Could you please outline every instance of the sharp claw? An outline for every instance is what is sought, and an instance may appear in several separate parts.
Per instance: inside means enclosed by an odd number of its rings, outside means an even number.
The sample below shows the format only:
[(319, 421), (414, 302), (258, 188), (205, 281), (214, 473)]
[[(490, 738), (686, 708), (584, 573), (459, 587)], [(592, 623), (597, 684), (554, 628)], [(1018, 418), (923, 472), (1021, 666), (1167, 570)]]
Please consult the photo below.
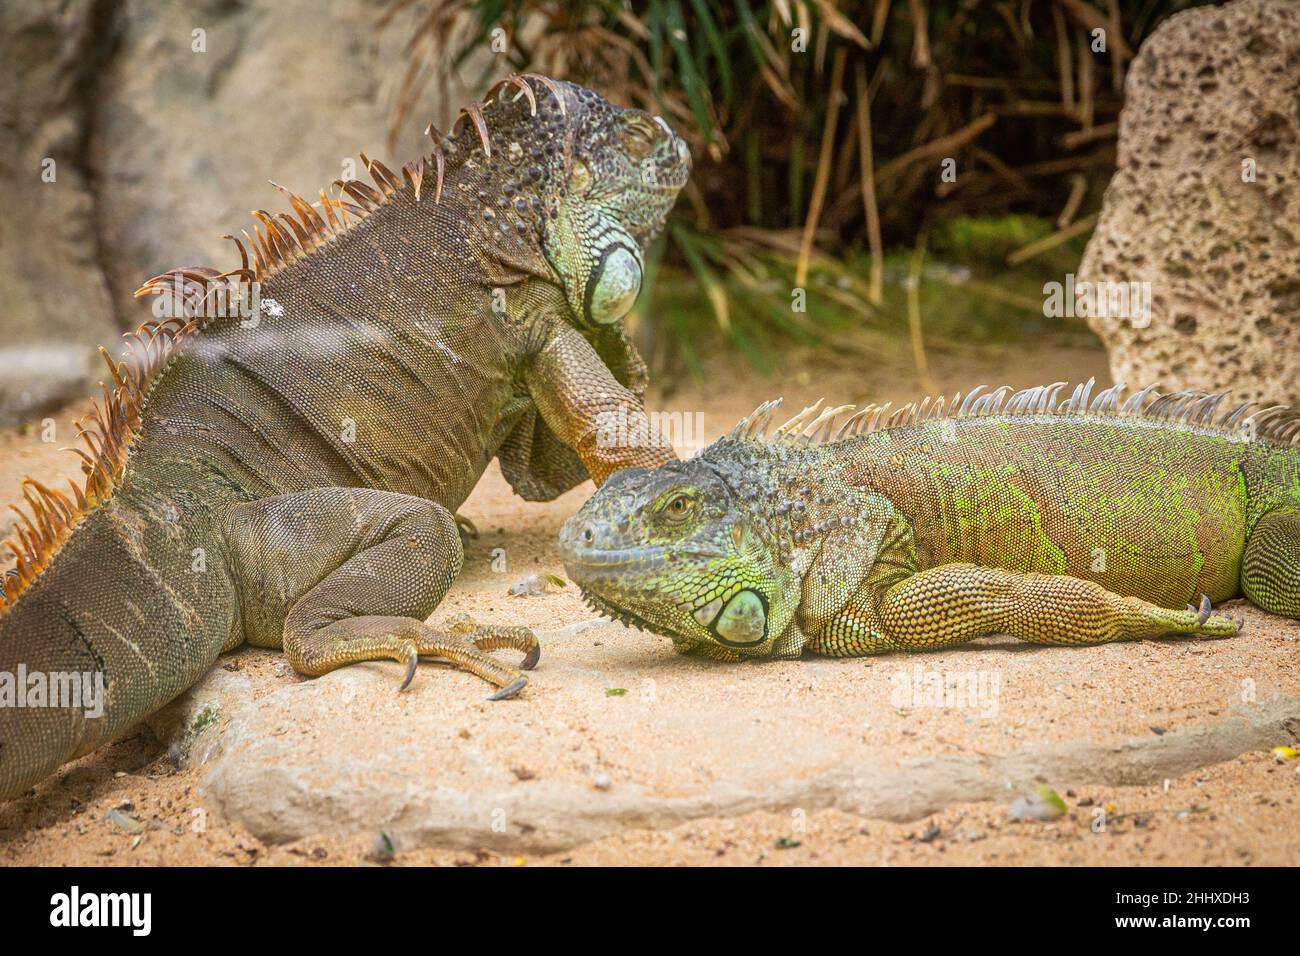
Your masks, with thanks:
[(1196, 605), (1190, 603), (1186, 605), (1186, 611), (1193, 613), (1197, 613), (1197, 609)]
[(1203, 594), (1201, 599), (1198, 616), (1198, 625), (1203, 626), (1208, 619), (1212, 611), (1212, 606), (1208, 595)]
[(490, 701), (497, 701), (507, 699), (513, 697), (519, 693), (528, 682), (526, 677), (521, 677), (512, 683), (486, 698)]
[(411, 683), (416, 673), (419, 658), (417, 653), (412, 653), (408, 658), (405, 677), (398, 689), (399, 693), (405, 690)]
[(529, 650), (520, 666), (521, 670), (531, 670), (535, 668), (540, 658), (540, 643), (535, 643)]

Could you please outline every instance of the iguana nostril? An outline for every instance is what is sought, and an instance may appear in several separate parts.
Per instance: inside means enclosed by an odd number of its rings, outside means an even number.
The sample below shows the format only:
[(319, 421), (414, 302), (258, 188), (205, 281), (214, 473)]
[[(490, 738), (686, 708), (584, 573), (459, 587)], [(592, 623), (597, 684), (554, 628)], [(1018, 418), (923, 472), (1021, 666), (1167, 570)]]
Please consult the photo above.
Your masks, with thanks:
[(591, 544), (594, 539), (594, 532), (590, 526), (586, 526), (582, 533), (582, 539), (584, 543)]

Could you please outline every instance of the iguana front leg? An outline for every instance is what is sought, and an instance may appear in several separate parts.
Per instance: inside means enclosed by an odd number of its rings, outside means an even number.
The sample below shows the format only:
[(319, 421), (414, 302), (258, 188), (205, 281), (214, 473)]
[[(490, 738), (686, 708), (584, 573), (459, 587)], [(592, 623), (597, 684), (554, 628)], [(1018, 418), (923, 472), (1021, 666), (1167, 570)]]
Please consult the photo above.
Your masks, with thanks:
[(1211, 614), (1207, 598), (1198, 609), (1174, 610), (1111, 592), (1094, 582), (1062, 575), (1027, 574), (969, 564), (949, 564), (912, 574), (883, 592), (877, 601), (864, 594), (852, 601), (809, 644), (814, 652), (837, 656), (855, 656), (894, 650), (924, 650), (956, 645), (983, 635), (1008, 634), (1033, 644), (1088, 645), (1182, 633), (1227, 637), (1236, 634), (1236, 625), (1230, 618)]
[(463, 555), (454, 516), (434, 501), (375, 489), (327, 487), (239, 504), (229, 513), (227, 535), (240, 579), (245, 633), (250, 644), (283, 648), (296, 670), (315, 677), (346, 664), (390, 658), (406, 665), (402, 689), (411, 682), (420, 655), (442, 658), (502, 688), (491, 700), (515, 695), (527, 683), (524, 673), (485, 654), (485, 650), (507, 647), (525, 652), (524, 669), (535, 665), (539, 651), (535, 636), (525, 628), (481, 628), (460, 620), (444, 631), (423, 623), (447, 592), (461, 566)]
[(611, 473), (626, 467), (660, 465), (677, 457), (652, 425), (637, 395), (617, 381), (588, 341), (573, 327), (559, 323), (526, 368), (525, 377), (532, 398), (552, 432), (577, 452), (595, 483), (600, 486)]

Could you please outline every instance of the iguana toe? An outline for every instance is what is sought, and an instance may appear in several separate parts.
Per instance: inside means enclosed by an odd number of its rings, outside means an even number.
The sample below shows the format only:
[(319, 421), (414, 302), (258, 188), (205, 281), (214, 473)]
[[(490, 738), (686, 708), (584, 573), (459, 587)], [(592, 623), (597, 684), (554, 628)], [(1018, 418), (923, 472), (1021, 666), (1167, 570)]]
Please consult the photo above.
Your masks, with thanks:
[(465, 537), (471, 539), (479, 539), (479, 532), (472, 520), (465, 516), (458, 513), (455, 516), (455, 521), (460, 532)]
[(540, 658), (540, 643), (535, 643), (528, 651), (524, 659), (519, 666), (523, 670), (531, 670), (535, 668)]
[(398, 689), (399, 693), (405, 690), (411, 684), (416, 673), (419, 660), (419, 654), (417, 646), (411, 642), (405, 650), (406, 672), (403, 680)]
[(1224, 615), (1210, 615), (1202, 624), (1197, 633), (1207, 638), (1219, 639), (1237, 636), (1241, 631), (1244, 622)]
[(497, 701), (511, 698), (517, 695), (524, 687), (528, 682), (527, 677), (522, 676), (509, 685), (486, 698), (491, 701)]

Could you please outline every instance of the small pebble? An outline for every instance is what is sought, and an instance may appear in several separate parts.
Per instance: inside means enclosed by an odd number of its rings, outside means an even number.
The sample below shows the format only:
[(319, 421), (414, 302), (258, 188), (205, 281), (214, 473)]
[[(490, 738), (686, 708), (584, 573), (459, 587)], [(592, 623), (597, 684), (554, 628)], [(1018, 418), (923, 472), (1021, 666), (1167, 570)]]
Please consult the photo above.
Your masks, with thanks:
[(395, 858), (397, 849), (394, 839), (381, 830), (375, 836), (370, 855), (372, 860), (379, 862), (390, 862)]

